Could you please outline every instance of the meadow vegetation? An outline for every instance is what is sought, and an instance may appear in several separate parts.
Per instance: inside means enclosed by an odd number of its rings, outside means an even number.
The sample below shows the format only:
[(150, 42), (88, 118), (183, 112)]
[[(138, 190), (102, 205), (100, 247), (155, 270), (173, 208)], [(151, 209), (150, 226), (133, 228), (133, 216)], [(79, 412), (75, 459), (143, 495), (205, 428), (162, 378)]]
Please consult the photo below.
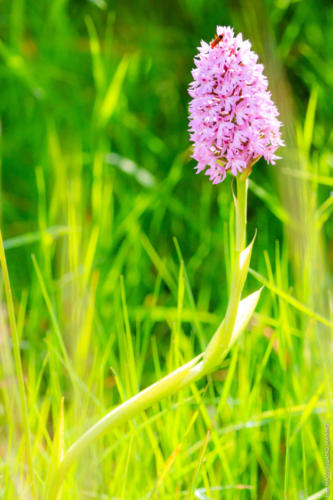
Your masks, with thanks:
[(234, 241), (234, 213), (230, 178), (214, 187), (203, 174), (195, 176), (188, 134), (188, 86), (199, 39), (211, 40), (217, 24), (230, 25), (250, 39), (265, 65), (273, 96), (284, 124), (283, 134), (287, 147), (279, 152), (284, 158), (273, 167), (260, 160), (252, 172), (249, 188), (248, 239), (258, 230), (244, 296), (264, 285), (256, 314), (219, 369), (208, 377), (153, 406), (128, 423), (111, 431), (83, 454), (65, 478), (61, 499), (242, 499), (317, 499), (325, 497), (325, 429), (332, 428), (332, 251), (333, 221), (332, 132), (330, 127), (333, 105), (328, 92), (333, 83), (332, 38), (329, 33), (333, 10), (325, 1), (258, 0), (241, 2), (188, 0), (181, 1), (37, 1), (14, 0), (0, 3), (1, 147), (0, 221), (4, 252), (0, 251), (0, 497), (9, 500), (43, 498), (48, 475), (67, 447), (110, 409), (203, 351), (225, 312), (231, 283)]

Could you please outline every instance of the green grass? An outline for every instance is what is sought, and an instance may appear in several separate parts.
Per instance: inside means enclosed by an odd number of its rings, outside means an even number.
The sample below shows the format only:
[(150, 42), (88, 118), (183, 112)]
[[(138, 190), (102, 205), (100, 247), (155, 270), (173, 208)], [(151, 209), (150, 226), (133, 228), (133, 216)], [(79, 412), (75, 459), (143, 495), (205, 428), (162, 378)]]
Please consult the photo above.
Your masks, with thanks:
[(186, 89), (199, 39), (212, 37), (216, 24), (231, 24), (249, 36), (264, 63), (283, 122), (286, 147), (276, 168), (259, 161), (250, 177), (248, 239), (258, 230), (244, 296), (265, 285), (253, 320), (221, 366), (213, 375), (163, 401), (106, 435), (82, 455), (66, 477), (62, 491), (63, 499), (241, 499), (307, 499), (325, 498), (325, 422), (333, 426), (332, 411), (332, 270), (332, 135), (329, 123), (333, 107), (327, 90), (333, 81), (331, 39), (328, 28), (333, 12), (326, 3), (275, 1), (243, 3), (183, 2), (61, 2), (14, 0), (1, 4), (0, 77), (2, 82), (0, 167), (1, 175), (0, 220), (5, 254), (1, 253), (0, 325), (0, 497), (9, 500), (42, 498), (51, 470), (71, 444), (110, 409), (202, 352), (224, 315), (231, 286), (234, 239), (234, 213), (229, 178), (222, 185), (212, 186), (204, 176), (195, 176), (189, 150)]

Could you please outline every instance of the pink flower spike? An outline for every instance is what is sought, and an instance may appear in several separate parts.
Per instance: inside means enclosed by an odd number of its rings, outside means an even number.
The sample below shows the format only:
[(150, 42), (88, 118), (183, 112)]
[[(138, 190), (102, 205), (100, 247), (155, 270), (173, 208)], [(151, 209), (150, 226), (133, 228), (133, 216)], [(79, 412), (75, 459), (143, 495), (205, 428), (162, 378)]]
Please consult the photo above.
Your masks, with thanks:
[(192, 71), (193, 80), (188, 91), (192, 99), (189, 106), (189, 122), (190, 138), (194, 145), (193, 157), (198, 163), (196, 169), (198, 173), (208, 168), (206, 172), (213, 184), (222, 183), (228, 170), (235, 176), (263, 155), (268, 163), (274, 164), (279, 157), (274, 154), (280, 146), (284, 146), (280, 130), (281, 124), (277, 118), (279, 114), (268, 90), (268, 82), (263, 73), (263, 65), (257, 63), (258, 57), (251, 49), (249, 40), (243, 40), (241, 32), (235, 38), (233, 28), (218, 26), (214, 40), (209, 44), (202, 41), (194, 60), (195, 67)]

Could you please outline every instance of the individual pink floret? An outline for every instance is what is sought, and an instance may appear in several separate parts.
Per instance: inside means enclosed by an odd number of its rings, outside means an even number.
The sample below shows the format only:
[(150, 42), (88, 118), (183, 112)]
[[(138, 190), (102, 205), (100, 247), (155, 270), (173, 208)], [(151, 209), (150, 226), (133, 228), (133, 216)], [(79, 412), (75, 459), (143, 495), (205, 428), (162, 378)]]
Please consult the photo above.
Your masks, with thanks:
[(198, 173), (208, 168), (205, 173), (215, 185), (225, 179), (228, 170), (235, 176), (263, 156), (268, 163), (275, 164), (275, 160), (281, 158), (274, 154), (278, 148), (284, 145), (280, 131), (281, 123), (277, 118), (279, 114), (268, 90), (268, 82), (263, 73), (263, 65), (257, 62), (258, 56), (252, 51), (250, 41), (242, 39), (242, 33), (235, 36), (232, 28), (218, 26), (216, 38), (209, 44), (202, 41), (194, 60), (196, 67), (192, 70), (193, 80), (189, 87), (189, 93), (192, 98), (189, 108), (190, 116), (190, 138), (194, 145), (193, 157), (198, 163), (196, 169)]

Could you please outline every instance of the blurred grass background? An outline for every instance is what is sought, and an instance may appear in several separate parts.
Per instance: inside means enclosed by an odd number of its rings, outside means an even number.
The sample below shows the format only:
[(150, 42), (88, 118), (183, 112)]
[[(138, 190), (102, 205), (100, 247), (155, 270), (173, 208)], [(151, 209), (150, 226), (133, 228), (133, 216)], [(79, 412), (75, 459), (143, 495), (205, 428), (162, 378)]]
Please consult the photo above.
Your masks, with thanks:
[[(332, 102), (330, 96), (333, 80), (332, 6), (326, 1), (189, 1), (47, 1), (3, 0), (0, 4), (1, 150), (0, 220), (14, 301), (28, 408), (28, 431), (24, 428), (8, 313), (8, 296), (2, 291), (0, 309), (1, 398), (0, 415), (0, 489), (3, 499), (40, 498), (55, 448), (55, 435), (62, 417), (61, 402), (64, 396), (64, 435), (66, 448), (108, 409), (203, 350), (225, 311), (231, 278), (233, 239), (233, 213), (230, 180), (213, 187), (204, 176), (194, 175), (187, 128), (188, 86), (198, 41), (212, 39), (217, 25), (229, 24), (249, 38), (264, 64), (284, 126), (283, 160), (272, 168), (259, 161), (250, 179), (248, 236), (258, 229), (247, 292), (258, 288), (258, 281), (266, 285), (253, 321), (222, 367), (212, 377), (151, 409), (133, 422), (109, 434), (81, 458), (65, 482), (61, 498), (183, 499), (294, 499), (325, 497), (325, 423), (332, 422), (332, 298), (330, 304), (333, 253)], [(30, 442), (32, 467), (27, 451)]]

